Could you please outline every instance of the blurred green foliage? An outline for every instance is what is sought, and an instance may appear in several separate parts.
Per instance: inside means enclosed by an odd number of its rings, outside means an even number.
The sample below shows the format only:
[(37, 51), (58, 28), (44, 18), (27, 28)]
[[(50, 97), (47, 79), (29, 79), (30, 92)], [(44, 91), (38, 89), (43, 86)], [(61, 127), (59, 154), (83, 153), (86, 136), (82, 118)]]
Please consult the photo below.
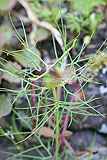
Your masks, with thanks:
[(0, 11), (1, 11), (5, 10), (8, 6), (9, 4), (9, 0), (0, 0)]
[(67, 9), (66, 8), (62, 8), (60, 7), (61, 3), (65, 0), (57, 0), (59, 1), (55, 0), (35, 0), (37, 1), (33, 0), (27, 0), (32, 8), (33, 10), (36, 14), (38, 18), (41, 18), (50, 23), (53, 25), (56, 25), (56, 21), (57, 23), (61, 17), (62, 16), (66, 13)]
[(80, 31), (82, 31), (90, 35), (93, 33), (93, 32), (97, 27), (100, 21), (103, 20), (103, 14), (101, 13), (97, 13), (95, 10), (95, 8), (101, 5), (105, 1), (103, 0), (84, 0), (86, 1), (82, 0), (72, 0), (71, 4), (71, 8), (72, 12), (67, 13), (66, 18), (67, 28), (70, 29), (71, 32), (80, 33)]

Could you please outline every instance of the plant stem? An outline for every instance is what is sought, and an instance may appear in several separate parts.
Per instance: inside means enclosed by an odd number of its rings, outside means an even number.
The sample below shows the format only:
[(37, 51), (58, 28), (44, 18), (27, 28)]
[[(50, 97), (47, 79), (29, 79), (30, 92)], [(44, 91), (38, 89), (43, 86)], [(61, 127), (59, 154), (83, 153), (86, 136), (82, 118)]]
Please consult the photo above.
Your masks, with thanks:
[(58, 151), (59, 145), (58, 147), (59, 135), (59, 121), (58, 123), (59, 116), (58, 111), (59, 109), (58, 100), (56, 96), (56, 92), (55, 88), (52, 88), (53, 92), (53, 95), (55, 99), (56, 105), (56, 155), (55, 160), (58, 160)]

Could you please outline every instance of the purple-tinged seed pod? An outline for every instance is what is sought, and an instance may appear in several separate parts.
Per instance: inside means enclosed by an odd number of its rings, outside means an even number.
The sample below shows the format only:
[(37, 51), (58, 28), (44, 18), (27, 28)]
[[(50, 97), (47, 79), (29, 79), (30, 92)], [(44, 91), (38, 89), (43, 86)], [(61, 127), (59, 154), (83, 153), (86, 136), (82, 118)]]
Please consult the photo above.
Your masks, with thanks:
[[(45, 87), (50, 88), (54, 88), (59, 86), (62, 80), (62, 72), (60, 68), (56, 65), (50, 68), (49, 69), (47, 73), (41, 78), (40, 77), (41, 82)], [(48, 67), (44, 66), (46, 67), (42, 67), (44, 68), (40, 71), (39, 75), (41, 75), (47, 71)]]
[(45, 65), (40, 72), (39, 75), (39, 76), (46, 72), (47, 68)]

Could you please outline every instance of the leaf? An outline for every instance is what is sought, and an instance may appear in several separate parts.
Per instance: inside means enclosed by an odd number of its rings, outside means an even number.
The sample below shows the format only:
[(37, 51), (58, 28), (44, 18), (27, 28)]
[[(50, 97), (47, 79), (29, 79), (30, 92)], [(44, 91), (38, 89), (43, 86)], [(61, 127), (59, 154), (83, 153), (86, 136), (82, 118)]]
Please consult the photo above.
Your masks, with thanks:
[[(49, 137), (54, 138), (57, 136), (54, 134), (52, 129), (48, 127), (43, 127), (41, 128), (35, 132), (37, 135), (41, 135), (45, 137)], [(73, 134), (71, 131), (67, 131), (67, 129), (62, 135), (61, 133), (59, 137), (61, 138), (65, 137), (70, 136)]]
[(35, 132), (37, 135), (43, 135), (41, 136), (48, 137), (55, 138), (55, 134), (54, 134), (52, 129), (48, 127), (43, 127), (39, 129)]
[[(33, 54), (28, 51), (27, 52), (24, 48), (23, 51), (22, 51), (15, 53), (15, 60), (19, 62), (23, 67), (28, 68), (33, 68), (37, 67), (40, 63), (40, 60)], [(33, 48), (32, 51), (33, 52), (39, 56), (40, 58), (41, 53), (40, 52), (37, 48)]]
[(77, 79), (73, 79), (71, 78), (73, 74), (73, 68), (72, 68), (68, 66), (67, 68), (66, 66), (65, 72), (63, 74), (63, 80), (66, 80), (70, 78), (72, 79), (68, 81), (68, 84), (72, 84), (73, 86), (77, 87), (77, 83), (76, 85)]
[(15, 5), (17, 1), (18, 0), (0, 0), (0, 10), (3, 11), (10, 11)]
[[(63, 74), (63, 80), (69, 79), (73, 74), (73, 68), (69, 67), (66, 67), (65, 72)], [(70, 84), (70, 81), (69, 82)]]
[(12, 106), (11, 102), (9, 98), (3, 94), (1, 95), (0, 96), (0, 118), (7, 115), (11, 112), (12, 108)]
[[(3, 50), (4, 45), (5, 43), (5, 33), (4, 32), (0, 30), (0, 50), (2, 50)], [(0, 51), (0, 57), (2, 53), (1, 51)]]
[[(82, 102), (79, 100), (80, 98), (81, 100), (84, 100), (84, 97), (86, 93), (86, 90), (81, 91), (83, 90), (79, 91), (78, 93), (75, 94), (78, 98), (74, 97), (74, 100), (75, 102)], [(78, 99), (79, 98), (79, 99)]]
[[(19, 74), (19, 71), (18, 70), (21, 70), (21, 66), (17, 62), (11, 62), (10, 60), (8, 63), (5, 64), (5, 65), (11, 72), (15, 73), (17, 75)], [(8, 81), (8, 82), (10, 82), (10, 83), (20, 83), (20, 79), (18, 77), (13, 76), (11, 73), (9, 74), (8, 70), (6, 70), (6, 72), (5, 71), (2, 78)], [(17, 69), (14, 68), (13, 66), (15, 66)], [(13, 66), (12, 66), (13, 65)], [(18, 70), (17, 69), (18, 69)]]
[[(12, 28), (9, 26), (4, 24), (0, 26), (0, 50), (2, 50), (3, 50), (4, 45), (7, 44), (9, 45), (11, 41), (12, 37)], [(0, 55), (3, 53), (0, 51)]]
[(61, 133), (59, 137), (61, 138), (65, 137), (70, 136), (74, 133), (73, 132), (66, 130), (62, 135)]
[(18, 0), (9, 0), (9, 5), (7, 9), (6, 10), (6, 11), (10, 11), (12, 9), (14, 9), (12, 8), (16, 5), (17, 1)]
[(42, 41), (46, 39), (51, 35), (49, 31), (47, 29), (41, 28), (36, 28), (38, 29), (34, 30), (30, 33), (30, 43), (32, 40), (32, 44), (36, 43), (34, 42)]
[(77, 1), (73, 0), (72, 4), (73, 2), (73, 8), (77, 11), (82, 11), (84, 15), (85, 13), (86, 17), (88, 14), (89, 16), (89, 14), (93, 9), (94, 8), (101, 4), (102, 2), (102, 0), (89, 0), (91, 1), (87, 0), (83, 1), (85, 0), (75, 0)]
[[(2, 34), (0, 37), (0, 38), (4, 38), (3, 39), (3, 43), (2, 41), (3, 44), (2, 45), (6, 44), (10, 44), (12, 37), (12, 28), (8, 25), (3, 24), (2, 26), (1, 24), (0, 31)], [(2, 39), (0, 41), (1, 43)], [(2, 36), (3, 37), (1, 37), (1, 36)]]
[(2, 10), (2, 11), (6, 9), (7, 7), (8, 9), (9, 1), (10, 0), (0, 0), (0, 10)]

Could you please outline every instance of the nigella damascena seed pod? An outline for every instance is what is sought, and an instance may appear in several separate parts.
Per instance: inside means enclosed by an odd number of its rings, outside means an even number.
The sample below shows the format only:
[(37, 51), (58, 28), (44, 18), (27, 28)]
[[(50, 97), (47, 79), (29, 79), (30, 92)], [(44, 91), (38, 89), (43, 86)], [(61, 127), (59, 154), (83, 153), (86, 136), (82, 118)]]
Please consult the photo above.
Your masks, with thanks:
[(49, 88), (53, 88), (57, 87), (61, 84), (62, 78), (62, 72), (60, 68), (56, 65), (53, 67), (49, 68), (45, 66), (42, 70), (41, 70), (39, 75), (41, 75), (47, 71), (47, 73), (41, 78), (41, 82), (45, 87)]

